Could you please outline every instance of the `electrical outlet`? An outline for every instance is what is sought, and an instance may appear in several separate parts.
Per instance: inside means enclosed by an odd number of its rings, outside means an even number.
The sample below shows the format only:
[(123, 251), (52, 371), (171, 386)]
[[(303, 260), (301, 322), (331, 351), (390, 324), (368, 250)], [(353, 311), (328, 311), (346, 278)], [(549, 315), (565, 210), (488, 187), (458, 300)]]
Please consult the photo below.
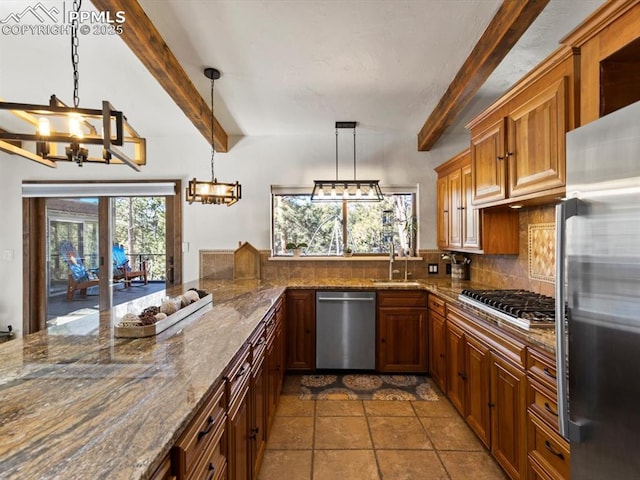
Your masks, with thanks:
[(438, 264), (430, 264), (432, 263), (428, 264), (428, 273), (431, 274), (438, 274)]

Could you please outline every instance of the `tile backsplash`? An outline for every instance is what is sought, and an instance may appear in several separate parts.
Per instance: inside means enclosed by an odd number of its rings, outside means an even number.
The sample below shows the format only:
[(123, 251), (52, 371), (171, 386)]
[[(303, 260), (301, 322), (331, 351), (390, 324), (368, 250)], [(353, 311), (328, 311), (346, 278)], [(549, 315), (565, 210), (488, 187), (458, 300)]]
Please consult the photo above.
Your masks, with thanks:
[(555, 207), (551, 205), (522, 208), (519, 213), (519, 255), (471, 255), (471, 280), (483, 283), (495, 288), (520, 288), (555, 297), (555, 288), (553, 276), (555, 260), (555, 236), (554, 232), (555, 218)]
[[(554, 285), (555, 240), (554, 227), (555, 216), (554, 205), (524, 208), (519, 211), (519, 242), (520, 246), (518, 255), (486, 255), (466, 254), (471, 258), (470, 271), (470, 280), (488, 285), (494, 288), (520, 288), (551, 296), (555, 296)], [(300, 279), (357, 278), (386, 279), (388, 275), (388, 260), (385, 256), (373, 261), (363, 261), (346, 258), (338, 260), (313, 260), (306, 258), (299, 261), (292, 259), (287, 261), (269, 260), (270, 254), (269, 250), (260, 250), (261, 278), (268, 281), (283, 281)], [(200, 250), (200, 278), (221, 279), (233, 279), (233, 250)], [(411, 279), (447, 278), (446, 269), (447, 263), (440, 258), (442, 252), (438, 250), (422, 250), (418, 253), (423, 260), (407, 262)], [(400, 271), (393, 278), (401, 278), (404, 274), (404, 262), (398, 258), (393, 268)], [(428, 274), (428, 264), (438, 264), (438, 274)]]

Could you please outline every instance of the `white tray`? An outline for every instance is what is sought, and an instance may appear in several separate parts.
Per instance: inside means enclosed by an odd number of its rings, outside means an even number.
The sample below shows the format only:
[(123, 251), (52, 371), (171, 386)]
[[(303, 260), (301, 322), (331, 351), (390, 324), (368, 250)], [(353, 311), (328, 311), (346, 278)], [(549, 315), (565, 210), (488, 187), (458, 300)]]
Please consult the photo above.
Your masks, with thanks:
[(115, 337), (124, 338), (139, 338), (153, 336), (167, 329), (195, 312), (212, 303), (212, 294), (209, 294), (193, 303), (179, 310), (165, 319), (159, 321), (152, 325), (136, 326), (115, 326), (114, 331)]

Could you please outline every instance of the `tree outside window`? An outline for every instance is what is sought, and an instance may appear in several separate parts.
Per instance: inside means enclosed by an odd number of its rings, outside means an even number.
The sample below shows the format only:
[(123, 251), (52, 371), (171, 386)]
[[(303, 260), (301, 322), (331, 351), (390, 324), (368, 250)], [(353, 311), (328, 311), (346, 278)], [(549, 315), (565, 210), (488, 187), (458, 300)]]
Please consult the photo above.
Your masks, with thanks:
[(392, 240), (396, 252), (413, 253), (416, 244), (417, 222), (415, 214), (415, 193), (395, 193), (386, 195), (382, 202), (368, 202), (344, 200), (312, 202), (307, 194), (279, 194), (273, 194), (272, 205), (273, 233), (273, 256), (290, 254), (285, 247), (289, 243), (306, 243), (303, 253), (308, 256), (341, 256), (346, 251), (355, 255), (387, 254)]

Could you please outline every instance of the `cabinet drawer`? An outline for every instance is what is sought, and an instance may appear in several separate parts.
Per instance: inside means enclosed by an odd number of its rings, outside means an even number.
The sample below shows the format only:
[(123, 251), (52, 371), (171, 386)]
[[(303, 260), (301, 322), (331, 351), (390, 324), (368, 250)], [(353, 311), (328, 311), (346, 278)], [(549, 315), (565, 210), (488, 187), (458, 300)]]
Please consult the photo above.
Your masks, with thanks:
[(558, 434), (558, 415), (557, 398), (556, 394), (535, 379), (530, 377), (529, 379), (528, 396), (529, 409), (535, 413), (553, 429)]
[(201, 460), (188, 478), (189, 480), (204, 479), (211, 479), (211, 480), (223, 478), (222, 473), (226, 471), (226, 466), (227, 462), (226, 455), (226, 432), (224, 422), (216, 428), (213, 439), (203, 454)]
[(541, 420), (536, 415), (529, 412), (529, 454), (528, 454), (530, 466), (533, 470), (540, 470), (549, 477), (555, 479), (570, 479), (570, 454), (568, 442), (559, 435), (553, 431)]
[(439, 314), (443, 317), (445, 316), (445, 301), (442, 299), (432, 294), (429, 294), (428, 299), (428, 308), (433, 311)]
[(427, 307), (427, 293), (422, 291), (379, 291), (377, 295), (378, 299), (378, 307)]
[(260, 361), (264, 355), (265, 350), (267, 342), (265, 324), (264, 322), (261, 322), (252, 335), (249, 340), (251, 347), (251, 362), (253, 366)]
[(239, 353), (227, 368), (227, 370), (223, 377), (226, 381), (227, 389), (227, 404), (229, 407), (228, 411), (231, 411), (233, 402), (239, 397), (248, 386), (251, 369), (251, 365), (249, 361), (249, 357), (250, 349), (248, 343), (241, 348)]
[(177, 461), (177, 469), (180, 473), (179, 478), (187, 478), (198, 468), (201, 459), (217, 430), (224, 427), (225, 421), (225, 385), (222, 381), (217, 387), (210, 399), (191, 422), (174, 447), (174, 457)]
[(555, 394), (557, 391), (557, 381), (555, 359), (548, 355), (531, 348), (527, 348), (527, 369), (531, 376), (548, 387)]

